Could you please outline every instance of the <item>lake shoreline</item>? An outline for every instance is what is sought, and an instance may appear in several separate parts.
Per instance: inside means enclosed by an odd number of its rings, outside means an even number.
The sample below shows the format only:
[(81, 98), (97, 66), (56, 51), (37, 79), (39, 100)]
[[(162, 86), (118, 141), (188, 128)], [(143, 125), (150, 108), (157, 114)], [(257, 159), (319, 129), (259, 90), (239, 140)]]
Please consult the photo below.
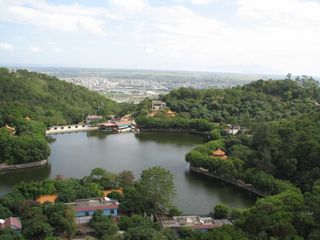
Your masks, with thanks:
[[(254, 195), (260, 197), (264, 197), (268, 196), (268, 194), (264, 192), (259, 190), (253, 186), (240, 181), (241, 180), (231, 180), (223, 178), (208, 172), (203, 169), (195, 167), (190, 164), (189, 167), (189, 171), (193, 173), (208, 177), (212, 179), (218, 180), (218, 181), (229, 184)], [(158, 132), (179, 133), (186, 133), (200, 135), (205, 136), (209, 139), (210, 139), (210, 135), (208, 131), (200, 131), (193, 129), (183, 129), (163, 128), (140, 128), (141, 132)]]
[(140, 128), (140, 131), (143, 132), (160, 132), (177, 133), (186, 133), (200, 135), (205, 136), (209, 138), (209, 132), (205, 131), (201, 131), (193, 129), (184, 129), (166, 128)]
[(10, 165), (6, 164), (0, 164), (0, 175), (1, 173), (3, 174), (10, 171), (10, 172), (13, 171), (22, 170), (32, 168), (40, 167), (46, 165), (48, 162), (48, 160), (42, 160), (40, 161), (33, 162), (22, 164), (14, 164)]
[(175, 205), (186, 214), (206, 214), (211, 211), (212, 205), (223, 202), (233, 207), (248, 207), (252, 205), (254, 200), (249, 194), (231, 186), (226, 187), (222, 184), (213, 184), (212, 180), (190, 175), (185, 160), (185, 154), (198, 145), (206, 141), (206, 139), (203, 135), (195, 134), (168, 132), (142, 132), (138, 134), (131, 133), (125, 134), (111, 134), (101, 131), (89, 131), (76, 133), (52, 135), (55, 140), (50, 143), (51, 154), (48, 160), (49, 163), (43, 167), (24, 169), (26, 170), (8, 172), (0, 175), (0, 196), (8, 192), (17, 184), (22, 181), (28, 182), (54, 178), (59, 175), (69, 178), (81, 178), (90, 174), (90, 170), (94, 168), (101, 168), (114, 173), (118, 173), (124, 170), (131, 170), (136, 177), (145, 169), (156, 166), (162, 166), (169, 170), (175, 177), (175, 184), (177, 191), (177, 195), (174, 201)]
[(246, 183), (235, 180), (231, 180), (227, 179), (224, 178), (208, 172), (207, 170), (203, 169), (193, 166), (190, 163), (189, 168), (190, 172), (202, 175), (219, 181), (232, 185), (246, 191), (251, 193), (259, 197), (264, 197), (268, 196), (268, 194), (255, 188), (254, 186), (246, 184)]

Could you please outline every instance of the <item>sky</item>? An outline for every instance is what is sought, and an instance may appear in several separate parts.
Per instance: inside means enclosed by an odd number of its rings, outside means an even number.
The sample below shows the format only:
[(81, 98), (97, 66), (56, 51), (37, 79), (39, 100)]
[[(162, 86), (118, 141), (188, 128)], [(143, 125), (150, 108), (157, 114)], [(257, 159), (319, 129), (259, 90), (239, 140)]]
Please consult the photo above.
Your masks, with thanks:
[(284, 74), (289, 72), (295, 74), (320, 75), (319, 59), (320, 55), (320, 0), (85, 0), (0, 0), (0, 65), (13, 64), (27, 65), (32, 64), (47, 66), (121, 68), (140, 69), (195, 70), (205, 71)]

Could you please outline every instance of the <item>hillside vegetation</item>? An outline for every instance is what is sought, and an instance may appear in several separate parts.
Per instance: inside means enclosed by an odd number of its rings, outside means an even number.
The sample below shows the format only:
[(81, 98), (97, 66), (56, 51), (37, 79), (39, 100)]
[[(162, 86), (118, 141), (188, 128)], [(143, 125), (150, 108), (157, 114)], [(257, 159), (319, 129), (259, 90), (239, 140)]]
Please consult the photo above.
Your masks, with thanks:
[[(48, 158), (50, 151), (45, 135), (45, 126), (76, 123), (84, 120), (85, 116), (89, 114), (98, 114), (107, 118), (109, 114), (120, 115), (132, 110), (130, 104), (126, 105), (119, 104), (106, 98), (100, 94), (90, 91), (86, 88), (62, 81), (54, 77), (39, 73), (31, 72), (24, 70), (18, 70), (13, 72), (5, 68), (0, 68), (0, 163), (15, 164), (38, 161)], [(3, 126), (8, 125), (16, 130), (14, 134), (10, 133)]]
[[(170, 117), (160, 113), (153, 117), (146, 115), (146, 107), (141, 110), (136, 122), (145, 128), (197, 128), (189, 123), (198, 119), (208, 122), (202, 130), (210, 131), (212, 140), (195, 148), (186, 155), (186, 159), (192, 166), (200, 168), (220, 178), (247, 186), (251, 186), (268, 196), (258, 200), (255, 205), (247, 209), (230, 209), (221, 203), (214, 208), (215, 215), (222, 215), (234, 220), (236, 229), (244, 232), (247, 238), (236, 237), (222, 238), (229, 235), (228, 230), (221, 227), (218, 239), (307, 239), (311, 240), (320, 239), (319, 223), (320, 196), (319, 192), (320, 174), (320, 108), (319, 104), (320, 90), (318, 82), (309, 77), (304, 76), (295, 80), (287, 79), (276, 81), (264, 81), (260, 80), (243, 86), (226, 89), (211, 89), (199, 90), (191, 88), (179, 88), (162, 97), (171, 110), (176, 112), (175, 117)], [(206, 234), (195, 231), (183, 232), (184, 239), (212, 239), (216, 231)], [(241, 129), (236, 135), (228, 134), (225, 130), (228, 124), (235, 126), (241, 125)], [(214, 157), (212, 152), (219, 148), (226, 152), (227, 158)], [(147, 106), (149, 101), (145, 101), (141, 106)]]
[(5, 68), (0, 68), (0, 126), (13, 121), (18, 118), (23, 118), (27, 116), (34, 120), (41, 121), (47, 125), (51, 125), (73, 123), (77, 123), (83, 120), (86, 115), (91, 114), (99, 114), (105, 116), (112, 114), (120, 114), (123, 107), (119, 104), (110, 100), (99, 94), (91, 91), (84, 87), (75, 85), (44, 74), (32, 72), (25, 70), (19, 70), (12, 72)]
[(259, 80), (243, 86), (225, 89), (211, 89), (199, 90), (191, 88), (182, 88), (171, 91), (169, 94), (164, 96), (163, 99), (172, 110), (184, 116), (192, 118), (200, 118), (215, 122), (242, 123), (246, 123), (254, 121), (269, 121), (288, 117), (304, 113), (309, 113), (315, 110), (315, 106), (320, 100), (320, 96), (319, 83), (311, 78), (305, 76), (300, 79), (294, 80), (288, 79), (275, 81), (271, 80), (267, 81)]

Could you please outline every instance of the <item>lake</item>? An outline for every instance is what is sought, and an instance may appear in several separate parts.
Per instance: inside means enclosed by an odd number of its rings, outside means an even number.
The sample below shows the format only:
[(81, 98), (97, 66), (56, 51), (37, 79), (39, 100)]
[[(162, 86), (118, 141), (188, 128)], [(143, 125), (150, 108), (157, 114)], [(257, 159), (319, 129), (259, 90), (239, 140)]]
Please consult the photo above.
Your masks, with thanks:
[(213, 206), (218, 203), (224, 203), (233, 207), (247, 207), (254, 203), (254, 199), (249, 194), (231, 186), (212, 180), (189, 173), (188, 164), (184, 158), (186, 153), (198, 144), (202, 144), (205, 140), (202, 136), (187, 134), (173, 133), (108, 134), (102, 131), (86, 132), (51, 135), (54, 140), (51, 144), (51, 154), (49, 158), (49, 164), (45, 167), (0, 175), (0, 194), (10, 191), (13, 186), (21, 181), (42, 180), (60, 175), (79, 178), (90, 174), (91, 169), (98, 167), (106, 169), (108, 171), (118, 173), (124, 170), (131, 170), (135, 175), (138, 178), (142, 170), (148, 168), (155, 166), (161, 166), (171, 171), (175, 178), (175, 183), (177, 195), (174, 202), (177, 207), (182, 210), (184, 214), (207, 214), (211, 211)]

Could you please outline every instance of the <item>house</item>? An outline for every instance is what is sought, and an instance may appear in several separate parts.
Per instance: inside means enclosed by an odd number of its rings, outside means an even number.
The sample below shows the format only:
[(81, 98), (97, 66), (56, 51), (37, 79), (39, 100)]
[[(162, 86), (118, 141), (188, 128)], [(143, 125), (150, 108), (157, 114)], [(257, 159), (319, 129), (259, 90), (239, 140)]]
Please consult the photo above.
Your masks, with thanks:
[(228, 158), (224, 151), (219, 148), (218, 149), (212, 152), (212, 157), (217, 157), (223, 160), (227, 160)]
[(176, 231), (180, 228), (183, 227), (187, 227), (200, 230), (201, 231), (206, 231), (210, 229), (220, 227), (223, 225), (228, 224), (233, 224), (227, 219), (214, 219), (210, 217), (190, 216), (174, 216), (171, 218), (162, 218), (160, 222), (163, 228), (170, 228)]
[(65, 203), (70, 206), (74, 209), (76, 214), (76, 218), (87, 217), (92, 217), (95, 211), (99, 210), (103, 210), (102, 211), (105, 216), (118, 216), (118, 212), (119, 204), (120, 203), (115, 200), (105, 197), (101, 198), (80, 199), (79, 199), (74, 202), (70, 203)]
[(93, 124), (98, 122), (102, 120), (103, 118), (102, 116), (96, 115), (88, 115), (86, 118), (86, 123), (89, 124)]
[(152, 101), (152, 111), (156, 111), (164, 109), (166, 107), (166, 103), (162, 101)]
[(110, 121), (107, 122), (99, 124), (100, 129), (105, 130), (103, 131), (113, 132), (111, 131), (116, 131), (117, 125), (114, 123)]
[(58, 197), (58, 195), (54, 194), (52, 195), (42, 195), (37, 198), (36, 201), (37, 202), (41, 204), (44, 204), (46, 202), (55, 203), (55, 202)]
[(10, 217), (6, 219), (0, 219), (0, 229), (9, 228), (16, 232), (20, 232), (22, 228), (22, 225), (19, 218), (15, 217)]
[(128, 121), (110, 121), (103, 123), (99, 124), (100, 129), (107, 131), (118, 132), (131, 132), (132, 130), (132, 123)]

